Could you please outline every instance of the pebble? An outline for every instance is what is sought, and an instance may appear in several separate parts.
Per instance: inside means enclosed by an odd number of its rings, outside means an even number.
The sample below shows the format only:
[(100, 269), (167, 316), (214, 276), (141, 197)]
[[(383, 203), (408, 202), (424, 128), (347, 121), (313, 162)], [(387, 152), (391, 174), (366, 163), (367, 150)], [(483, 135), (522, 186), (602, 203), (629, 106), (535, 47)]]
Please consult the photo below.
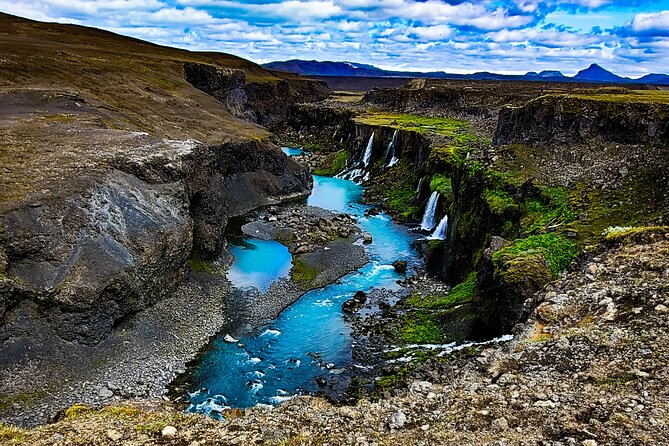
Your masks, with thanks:
[(226, 334), (224, 337), (224, 341), (228, 343), (237, 343), (240, 341), (236, 339), (229, 334)]
[(99, 389), (97, 393), (99, 397), (104, 398), (110, 398), (114, 395), (112, 391), (105, 387), (103, 387)]
[(403, 412), (399, 411), (390, 416), (390, 418), (388, 422), (390, 429), (402, 429), (404, 426), (407, 420), (406, 416)]
[(663, 304), (660, 304), (655, 307), (655, 311), (660, 314), (665, 314), (669, 313), (669, 307)]
[(111, 441), (116, 442), (120, 440), (123, 436), (121, 433), (115, 430), (108, 430), (106, 433), (107, 436)]
[(508, 422), (505, 417), (501, 417), (494, 420), (493, 421), (491, 426), (494, 431), (499, 432), (507, 431), (509, 429), (509, 425)]
[(161, 433), (163, 437), (174, 437), (177, 433), (177, 429), (173, 426), (169, 425), (164, 427)]

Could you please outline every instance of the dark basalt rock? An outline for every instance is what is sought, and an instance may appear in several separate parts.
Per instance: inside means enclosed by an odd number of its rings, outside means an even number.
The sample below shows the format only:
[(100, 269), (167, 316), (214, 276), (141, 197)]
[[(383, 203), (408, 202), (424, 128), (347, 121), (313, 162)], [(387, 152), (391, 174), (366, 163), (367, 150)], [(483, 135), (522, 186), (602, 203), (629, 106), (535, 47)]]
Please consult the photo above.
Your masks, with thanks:
[(407, 270), (408, 262), (405, 260), (398, 260), (394, 262), (393, 262), (392, 266), (394, 267), (395, 271), (401, 274), (405, 274)]
[(346, 313), (353, 313), (359, 310), (363, 306), (367, 299), (367, 295), (362, 291), (359, 291), (355, 293), (354, 297), (344, 302), (342, 306), (342, 311)]
[(636, 144), (650, 142), (669, 142), (669, 136), (669, 106), (658, 103), (645, 103), (626, 101), (598, 101), (580, 97), (546, 96), (532, 101), (521, 107), (509, 107), (501, 110), (494, 139), (494, 144), (535, 144), (542, 145), (552, 143), (579, 143), (594, 138), (612, 142)]

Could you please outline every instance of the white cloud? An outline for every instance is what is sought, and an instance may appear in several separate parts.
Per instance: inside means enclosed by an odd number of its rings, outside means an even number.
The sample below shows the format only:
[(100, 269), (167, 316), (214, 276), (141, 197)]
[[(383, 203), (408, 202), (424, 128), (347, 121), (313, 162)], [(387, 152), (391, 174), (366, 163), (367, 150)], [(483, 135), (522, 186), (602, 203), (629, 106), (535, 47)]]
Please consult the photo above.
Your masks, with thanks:
[(647, 13), (637, 14), (633, 19), (631, 23), (631, 27), (633, 31), (642, 33), (655, 31), (664, 32), (669, 32), (669, 11), (663, 11), (655, 13)]

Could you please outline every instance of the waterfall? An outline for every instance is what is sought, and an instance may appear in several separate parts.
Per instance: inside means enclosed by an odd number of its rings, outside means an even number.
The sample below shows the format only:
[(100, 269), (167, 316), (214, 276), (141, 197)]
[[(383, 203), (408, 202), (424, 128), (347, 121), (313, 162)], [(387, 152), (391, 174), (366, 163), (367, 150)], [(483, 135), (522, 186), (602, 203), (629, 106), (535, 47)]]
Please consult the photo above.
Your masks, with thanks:
[(445, 215), (442, 219), (432, 235), (429, 236), (428, 239), (435, 240), (444, 240), (446, 236), (446, 232), (448, 225), (448, 215)]
[(383, 157), (384, 161), (388, 161), (389, 157), (394, 157), (395, 153), (395, 147), (396, 141), (398, 134), (398, 130), (395, 130), (395, 131), (392, 138), (387, 147)]
[(435, 226), (436, 222), (436, 211), (439, 197), (439, 193), (435, 190), (431, 195), (427, 204), (423, 217), (420, 228), (426, 231), (432, 230)]
[(398, 163), (399, 161), (395, 154), (396, 150), (396, 142), (398, 134), (398, 130), (395, 130), (392, 138), (386, 151), (385, 160), (387, 160), (389, 155), (391, 157), (390, 161), (387, 167), (391, 167)]
[(363, 155), (363, 160), (362, 160), (365, 167), (368, 167), (371, 162), (372, 156), (373, 141), (375, 133), (373, 132), (370, 138), (365, 151)]
[(417, 188), (415, 193), (414, 200), (418, 200), (420, 198), (420, 194), (421, 192), (424, 179), (424, 177), (421, 177), (419, 180)]

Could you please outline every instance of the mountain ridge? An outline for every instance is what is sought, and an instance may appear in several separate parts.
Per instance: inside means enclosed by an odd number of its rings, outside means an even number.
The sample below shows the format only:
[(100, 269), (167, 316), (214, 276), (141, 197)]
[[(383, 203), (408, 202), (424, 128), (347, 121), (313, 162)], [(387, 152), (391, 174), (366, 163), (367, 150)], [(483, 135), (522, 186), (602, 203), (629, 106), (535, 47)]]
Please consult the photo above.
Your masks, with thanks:
[(664, 85), (669, 85), (669, 75), (660, 73), (652, 73), (636, 79), (619, 76), (594, 63), (587, 68), (580, 71), (575, 76), (565, 76), (560, 70), (546, 70), (539, 72), (531, 72), (521, 75), (508, 75), (484, 71), (468, 74), (447, 73), (443, 71), (426, 72), (386, 70), (367, 64), (360, 64), (353, 62), (318, 61), (312, 60), (291, 59), (286, 61), (276, 61), (263, 64), (262, 67), (270, 70), (285, 71), (308, 76), (359, 77), (404, 77), (427, 78), (458, 80), (513, 80), (571, 82), (604, 83), (634, 83)]

